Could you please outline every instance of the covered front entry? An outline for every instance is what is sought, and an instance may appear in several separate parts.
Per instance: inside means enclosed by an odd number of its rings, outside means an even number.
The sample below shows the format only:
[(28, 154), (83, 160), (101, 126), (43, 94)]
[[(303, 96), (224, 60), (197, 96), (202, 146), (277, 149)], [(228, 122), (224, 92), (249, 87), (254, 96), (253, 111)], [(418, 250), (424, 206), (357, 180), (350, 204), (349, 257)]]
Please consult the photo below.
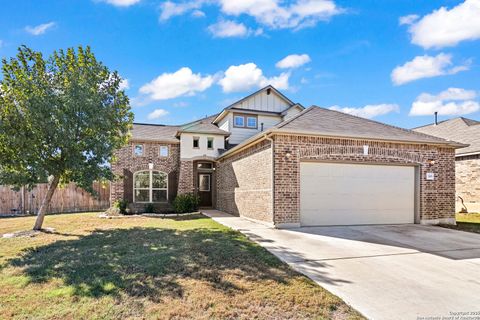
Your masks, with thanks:
[(200, 199), (200, 206), (203, 207), (211, 207), (212, 205), (212, 188), (211, 184), (212, 178), (212, 174), (210, 173), (199, 173), (198, 176), (198, 195)]
[(415, 223), (415, 166), (405, 166), (341, 163), (302, 162), (300, 166), (300, 221), (302, 226), (341, 225), (378, 224), (396, 224)]
[(200, 201), (199, 206), (205, 208), (210, 208), (213, 206), (215, 194), (214, 192), (215, 170), (215, 166), (214, 162), (202, 160), (195, 162), (195, 189)]

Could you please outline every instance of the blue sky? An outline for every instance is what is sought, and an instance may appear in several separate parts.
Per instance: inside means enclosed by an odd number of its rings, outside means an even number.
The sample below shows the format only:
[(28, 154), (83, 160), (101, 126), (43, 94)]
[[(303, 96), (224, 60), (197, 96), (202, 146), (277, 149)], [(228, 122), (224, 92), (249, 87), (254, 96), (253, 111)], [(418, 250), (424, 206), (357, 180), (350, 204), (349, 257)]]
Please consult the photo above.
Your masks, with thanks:
[(113, 70), (117, 70), (128, 82), (127, 90), (137, 122), (177, 124), (215, 113), (227, 105), (269, 83), (276, 85), (289, 98), (306, 106), (315, 105), (337, 109), (399, 126), (410, 128), (432, 121), (434, 111), (439, 111), (441, 120), (461, 115), (480, 120), (479, 104), (480, 76), (480, 0), (453, 1), (373, 0), (336, 1), (326, 0), (241, 0), (168, 1), (146, 0), (88, 0), (30, 1), (4, 1), (0, 15), (0, 57), (15, 56), (17, 46), (24, 44), (47, 55), (56, 49), (80, 45), (90, 45), (97, 57)]

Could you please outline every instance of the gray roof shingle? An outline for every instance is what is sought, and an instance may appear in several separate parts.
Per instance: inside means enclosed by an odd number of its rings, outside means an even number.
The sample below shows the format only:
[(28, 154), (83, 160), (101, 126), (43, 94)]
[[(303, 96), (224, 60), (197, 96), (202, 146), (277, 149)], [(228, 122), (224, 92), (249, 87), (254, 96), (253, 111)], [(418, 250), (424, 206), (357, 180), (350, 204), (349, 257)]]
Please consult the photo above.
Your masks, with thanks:
[(317, 134), (330, 136), (349, 137), (411, 142), (450, 144), (456, 145), (457, 143), (440, 138), (417, 132), (389, 125), (375, 121), (328, 109), (312, 106), (291, 119), (277, 125), (278, 130), (282, 131), (297, 132), (311, 132)]
[(207, 134), (226, 135), (224, 136), (230, 135), (230, 133), (219, 128), (215, 125), (213, 124), (209, 121), (202, 120), (202, 121), (197, 122), (183, 126), (179, 129), (177, 135), (182, 132), (189, 133), (202, 133)]
[(412, 129), (415, 131), (443, 138), (445, 139), (457, 141), (461, 143), (467, 144), (470, 146), (456, 150), (456, 155), (480, 153), (480, 122), (475, 120), (461, 117), (440, 122), (436, 125), (432, 124)]
[(158, 125), (152, 124), (148, 124), (134, 123), (132, 128), (131, 133), (132, 140), (151, 141), (158, 141), (174, 143), (178, 143), (179, 141), (175, 136), (177, 131), (181, 128), (178, 126)]

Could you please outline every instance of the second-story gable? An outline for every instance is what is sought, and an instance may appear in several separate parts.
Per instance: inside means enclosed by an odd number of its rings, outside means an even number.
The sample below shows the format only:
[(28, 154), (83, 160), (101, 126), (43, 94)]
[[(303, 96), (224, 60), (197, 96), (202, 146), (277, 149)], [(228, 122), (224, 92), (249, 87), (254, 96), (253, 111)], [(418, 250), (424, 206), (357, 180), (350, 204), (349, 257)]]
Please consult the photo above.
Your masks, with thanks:
[(241, 143), (245, 140), (258, 133), (273, 127), (301, 112), (304, 108), (300, 105), (293, 102), (270, 85), (234, 103), (222, 111), (213, 121), (220, 129), (230, 132), (230, 136), (228, 140), (228, 145), (235, 145)]
[(240, 100), (228, 107), (228, 109), (238, 109), (255, 110), (265, 112), (269, 112), (280, 113), (290, 108), (294, 103), (289, 99), (277, 90), (271, 86), (268, 86)]

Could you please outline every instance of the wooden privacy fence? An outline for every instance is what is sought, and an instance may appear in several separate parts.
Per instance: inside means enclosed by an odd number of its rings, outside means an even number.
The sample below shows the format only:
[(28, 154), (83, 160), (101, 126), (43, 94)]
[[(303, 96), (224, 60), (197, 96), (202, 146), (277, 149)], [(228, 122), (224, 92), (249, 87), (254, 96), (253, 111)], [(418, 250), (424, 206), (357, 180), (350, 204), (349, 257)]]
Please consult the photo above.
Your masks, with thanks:
[[(110, 184), (102, 184), (97, 182), (93, 186), (98, 195), (94, 198), (90, 193), (72, 183), (62, 187), (58, 187), (55, 192), (46, 213), (74, 212), (103, 210), (109, 208)], [(0, 186), (0, 215), (5, 214), (10, 214), (25, 213), (36, 214), (46, 193), (48, 188), (48, 184), (40, 184), (30, 191), (26, 190), (14, 191), (8, 186)]]

